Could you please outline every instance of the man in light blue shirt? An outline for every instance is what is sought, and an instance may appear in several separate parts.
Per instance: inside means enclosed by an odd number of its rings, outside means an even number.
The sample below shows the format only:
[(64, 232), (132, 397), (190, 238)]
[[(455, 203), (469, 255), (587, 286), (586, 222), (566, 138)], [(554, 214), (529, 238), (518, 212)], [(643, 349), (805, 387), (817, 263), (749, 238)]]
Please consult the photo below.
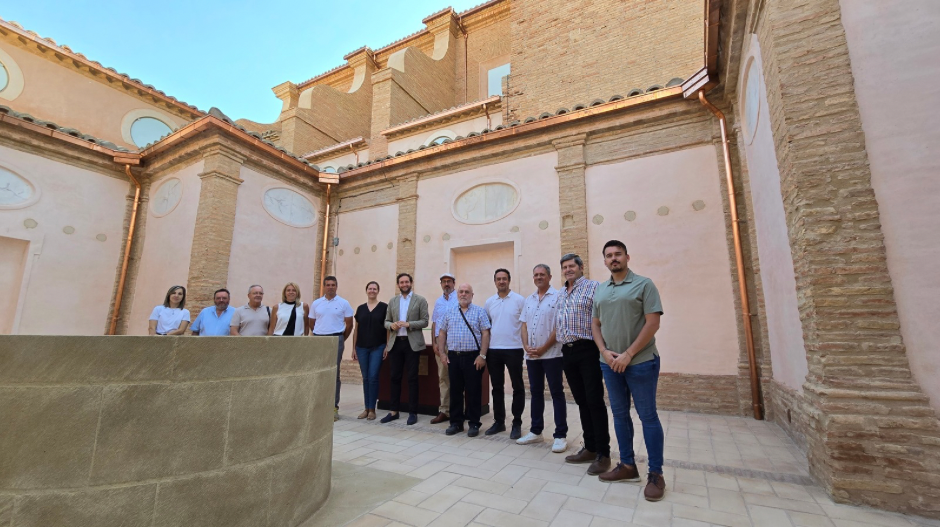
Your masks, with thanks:
[(230, 335), (230, 323), (235, 310), (229, 305), (230, 301), (230, 294), (228, 290), (223, 288), (214, 292), (214, 306), (207, 307), (202, 310), (192, 325), (191, 328), (193, 336), (226, 336)]

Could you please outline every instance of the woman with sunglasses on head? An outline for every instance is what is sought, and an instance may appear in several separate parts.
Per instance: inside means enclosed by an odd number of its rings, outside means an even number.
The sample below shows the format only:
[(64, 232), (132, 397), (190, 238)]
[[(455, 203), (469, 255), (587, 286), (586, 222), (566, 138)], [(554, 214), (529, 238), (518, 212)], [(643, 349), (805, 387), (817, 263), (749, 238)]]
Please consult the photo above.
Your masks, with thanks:
[(309, 305), (301, 301), (301, 295), (299, 287), (296, 283), (288, 282), (282, 290), (282, 302), (272, 309), (268, 335), (285, 336), (306, 336), (309, 332)]

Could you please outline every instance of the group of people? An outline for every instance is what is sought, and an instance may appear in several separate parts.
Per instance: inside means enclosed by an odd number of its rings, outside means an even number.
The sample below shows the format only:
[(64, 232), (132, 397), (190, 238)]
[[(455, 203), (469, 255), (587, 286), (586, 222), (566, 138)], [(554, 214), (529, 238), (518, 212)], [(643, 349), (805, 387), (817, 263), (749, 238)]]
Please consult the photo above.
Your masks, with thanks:
[[(473, 304), (474, 292), (471, 284), (456, 285), (456, 277), (448, 272), (440, 276), (442, 292), (429, 316), (427, 299), (413, 292), (413, 276), (403, 272), (396, 277), (398, 292), (387, 304), (378, 300), (380, 285), (373, 281), (366, 285), (367, 300), (353, 312), (351, 304), (337, 294), (337, 279), (330, 275), (323, 280), (323, 296), (309, 306), (300, 301), (300, 289), (291, 282), (282, 290), (282, 302), (272, 309), (262, 305), (263, 289), (256, 285), (248, 289), (249, 303), (235, 310), (229, 306), (229, 291), (222, 289), (215, 293), (215, 306), (204, 309), (193, 324), (193, 335), (299, 335), (338, 336), (335, 408), (338, 413), (340, 390), (339, 368), (347, 336), (353, 334), (353, 360), (358, 360), (363, 378), (364, 408), (358, 419), (376, 419), (380, 367), (384, 360), (390, 361), (390, 410), (379, 422), (386, 423), (400, 419), (402, 382), (406, 377), (408, 388), (408, 426), (417, 423), (419, 356), (427, 348), (423, 330), (430, 324), (440, 381), (441, 407), (432, 424), (448, 422), (447, 436), (467, 431), (468, 437), (477, 437), (481, 428), (481, 394), (484, 369), (490, 376), (494, 422), (484, 433), (489, 436), (507, 431), (504, 386), (507, 370), (512, 388), (510, 438), (523, 445), (543, 442), (545, 382), (553, 399), (554, 426), (552, 452), (563, 453), (568, 449), (566, 405), (562, 379), (564, 374), (578, 409), (583, 432), (583, 448), (564, 459), (571, 464), (590, 464), (586, 472), (607, 482), (640, 481), (633, 448), (634, 426), (629, 412), (632, 399), (641, 423), (648, 455), (648, 477), (643, 496), (651, 502), (664, 498), (663, 457), (664, 435), (655, 404), (661, 360), (654, 340), (663, 311), (658, 290), (652, 281), (628, 269), (629, 255), (624, 243), (612, 239), (603, 247), (603, 259), (611, 277), (601, 283), (585, 278), (583, 261), (577, 254), (565, 254), (560, 261), (564, 284), (560, 291), (551, 286), (551, 269), (546, 263), (534, 266), (532, 278), (537, 291), (526, 297), (512, 291), (510, 270), (500, 268), (493, 273), (496, 292), (481, 307)], [(185, 287), (173, 286), (151, 316), (150, 334), (181, 335), (188, 329), (189, 313), (185, 308)], [(607, 407), (604, 400), (605, 384), (620, 450), (620, 461), (612, 468)], [(522, 436), (522, 415), (526, 404), (522, 374), (524, 360), (528, 371), (531, 401), (531, 425), (527, 435)]]

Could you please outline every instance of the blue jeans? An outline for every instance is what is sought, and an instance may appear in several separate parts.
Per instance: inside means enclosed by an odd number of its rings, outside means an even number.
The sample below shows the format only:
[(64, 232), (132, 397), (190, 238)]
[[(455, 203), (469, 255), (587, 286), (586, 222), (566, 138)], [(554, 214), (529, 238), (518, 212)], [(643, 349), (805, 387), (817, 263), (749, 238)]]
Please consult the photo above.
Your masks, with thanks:
[(535, 434), (542, 434), (544, 426), (544, 383), (547, 378), (552, 399), (555, 423), (554, 438), (565, 438), (568, 430), (566, 419), (566, 404), (562, 378), (563, 374), (563, 361), (562, 357), (546, 359), (527, 360), (527, 368), (530, 382), (531, 400), (531, 424), (530, 431)]
[(602, 363), (601, 367), (609, 398), (616, 436), (619, 444), (621, 463), (635, 466), (635, 455), (633, 446), (634, 428), (630, 413), (631, 395), (638, 415), (641, 422), (649, 460), (649, 471), (662, 474), (664, 442), (664, 433), (656, 408), (656, 393), (660, 368), (660, 360), (658, 356), (653, 360), (627, 367), (623, 373), (616, 373), (606, 364)]
[(363, 387), (365, 408), (374, 410), (378, 399), (379, 383), (379, 374), (384, 354), (385, 344), (381, 344), (372, 348), (356, 347), (356, 352), (363, 380)]

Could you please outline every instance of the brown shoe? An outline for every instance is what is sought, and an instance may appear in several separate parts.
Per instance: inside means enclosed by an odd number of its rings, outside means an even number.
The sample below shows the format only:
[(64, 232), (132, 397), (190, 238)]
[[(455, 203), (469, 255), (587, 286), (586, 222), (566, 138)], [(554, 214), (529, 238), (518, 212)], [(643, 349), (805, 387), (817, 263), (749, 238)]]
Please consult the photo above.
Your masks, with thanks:
[(633, 482), (640, 481), (640, 477), (636, 465), (627, 465), (619, 462), (612, 470), (603, 473), (598, 476), (601, 481), (610, 482)]
[(587, 475), (598, 475), (608, 471), (611, 465), (611, 460), (609, 456), (597, 455), (596, 459), (590, 466), (587, 471)]
[(647, 501), (655, 502), (663, 499), (666, 487), (663, 475), (658, 473), (650, 472), (648, 476), (648, 482), (644, 490), (644, 496)]
[(363, 419), (367, 418), (369, 414), (369, 410), (367, 409), (365, 409), (362, 413), (358, 415), (357, 419)]
[(566, 463), (577, 464), (592, 463), (596, 460), (597, 454), (586, 449), (583, 447), (575, 454), (570, 455), (565, 458)]
[(436, 417), (431, 419), (430, 422), (432, 424), (438, 424), (444, 422), (448, 422), (449, 420), (449, 416), (441, 411)]
[(367, 417), (365, 418), (368, 420), (375, 420), (376, 418), (376, 414), (374, 409), (372, 409), (368, 411), (369, 413)]

